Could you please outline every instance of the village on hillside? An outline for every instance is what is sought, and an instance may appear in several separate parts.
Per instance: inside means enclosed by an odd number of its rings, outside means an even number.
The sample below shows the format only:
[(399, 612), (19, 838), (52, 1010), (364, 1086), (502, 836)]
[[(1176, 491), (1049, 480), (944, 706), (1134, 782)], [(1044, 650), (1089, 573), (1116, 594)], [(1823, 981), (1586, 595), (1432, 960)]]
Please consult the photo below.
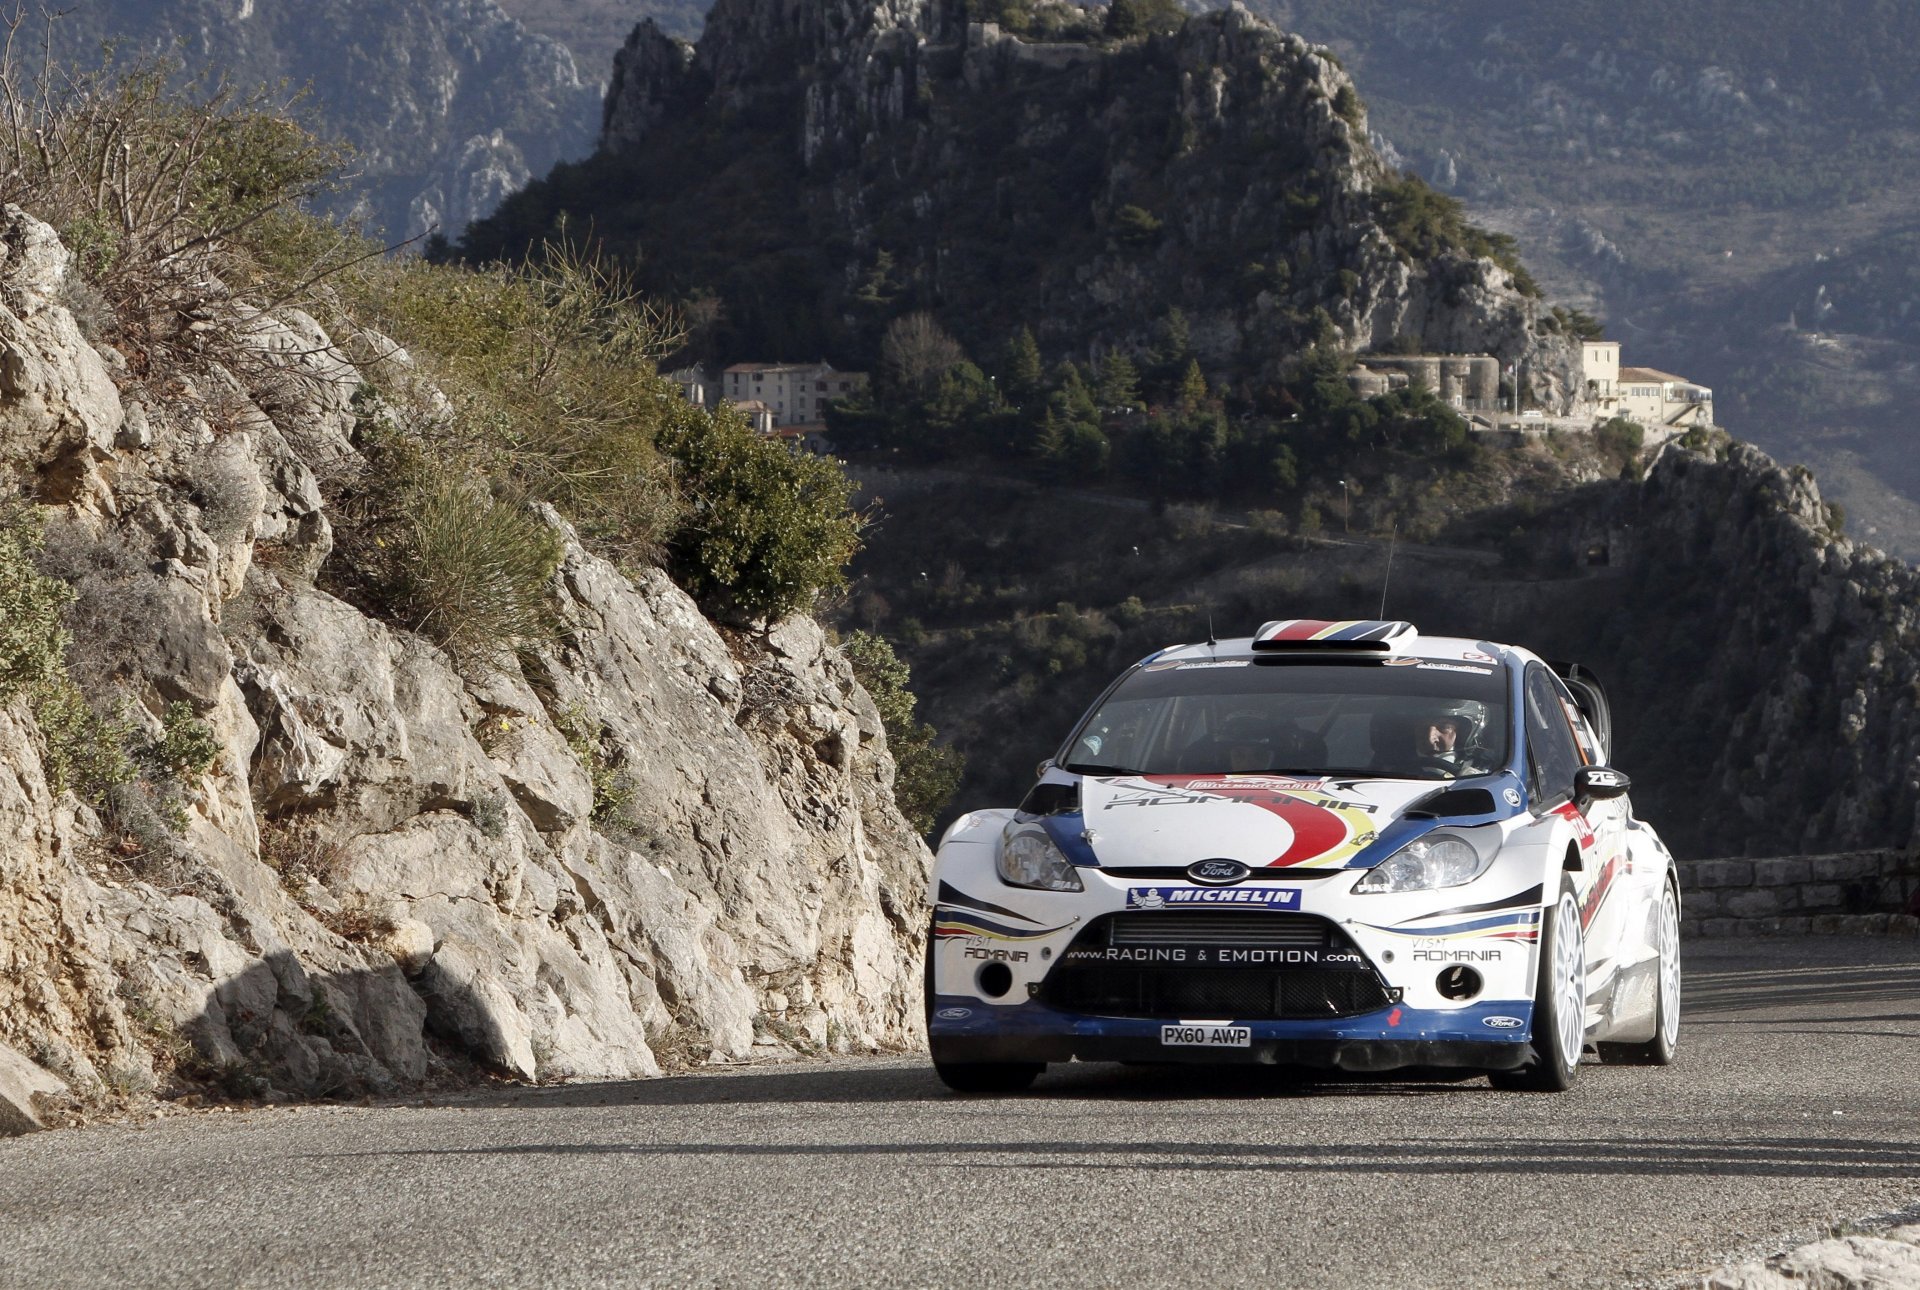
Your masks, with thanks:
[[(1648, 447), (1714, 422), (1712, 389), (1655, 368), (1622, 366), (1620, 341), (1589, 338), (1581, 342), (1584, 385), (1560, 410), (1529, 406), (1510, 391), (1523, 387), (1514, 369), (1485, 354), (1365, 354), (1357, 360), (1347, 379), (1359, 396), (1370, 398), (1417, 385), (1430, 389), (1458, 411), (1477, 432), (1585, 431), (1619, 417), (1641, 426)], [(842, 371), (821, 363), (743, 362), (726, 367), (716, 378), (698, 365), (667, 374), (690, 402), (703, 407), (729, 406), (745, 416), (759, 435), (784, 441), (793, 451), (820, 454), (833, 451), (826, 430), (826, 406), (868, 389), (870, 374)]]
[(1657, 368), (1621, 367), (1621, 343), (1614, 340), (1590, 339), (1581, 341), (1584, 387), (1559, 410), (1523, 406), (1513, 394), (1502, 394), (1503, 378), (1509, 391), (1520, 386), (1513, 369), (1489, 355), (1363, 355), (1347, 378), (1361, 397), (1372, 397), (1413, 385), (1425, 385), (1460, 412), (1477, 431), (1586, 430), (1619, 417), (1641, 425), (1650, 446), (1697, 427), (1713, 426), (1713, 390)]

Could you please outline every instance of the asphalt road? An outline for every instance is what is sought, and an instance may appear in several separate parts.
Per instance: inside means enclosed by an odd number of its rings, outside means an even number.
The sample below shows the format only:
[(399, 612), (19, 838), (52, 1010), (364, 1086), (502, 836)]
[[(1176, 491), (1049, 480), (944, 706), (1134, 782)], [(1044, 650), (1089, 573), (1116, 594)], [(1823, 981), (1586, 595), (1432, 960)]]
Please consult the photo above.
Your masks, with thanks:
[(1920, 944), (1904, 939), (1807, 939), (1691, 944), (1682, 1060), (1666, 1070), (1589, 1066), (1566, 1096), (1506, 1094), (1472, 1083), (1304, 1082), (1250, 1074), (1085, 1067), (1055, 1068), (1027, 1097), (950, 1097), (917, 1060), (843, 1061), (618, 1084), (506, 1092), (447, 1103), (261, 1110), (89, 1128), (0, 1142), (0, 1286), (939, 1285), (1607, 1286), (1681, 1284), (1730, 1255), (1777, 1250), (1832, 1224), (1920, 1203)]

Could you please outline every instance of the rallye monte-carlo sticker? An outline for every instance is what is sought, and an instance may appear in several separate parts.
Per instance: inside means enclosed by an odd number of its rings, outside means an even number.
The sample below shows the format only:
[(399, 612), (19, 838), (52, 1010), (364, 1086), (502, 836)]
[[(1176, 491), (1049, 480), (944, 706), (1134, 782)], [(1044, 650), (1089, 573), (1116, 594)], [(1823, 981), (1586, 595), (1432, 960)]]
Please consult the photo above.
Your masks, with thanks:
[(1088, 778), (1081, 787), (1083, 813), (1102, 867), (1164, 865), (1176, 856), (1230, 857), (1260, 868), (1339, 868), (1375, 840), (1379, 829), (1415, 798), (1432, 791), (1432, 785), (1344, 784), (1337, 794), (1327, 779), (1261, 775), (1157, 775), (1116, 778)]

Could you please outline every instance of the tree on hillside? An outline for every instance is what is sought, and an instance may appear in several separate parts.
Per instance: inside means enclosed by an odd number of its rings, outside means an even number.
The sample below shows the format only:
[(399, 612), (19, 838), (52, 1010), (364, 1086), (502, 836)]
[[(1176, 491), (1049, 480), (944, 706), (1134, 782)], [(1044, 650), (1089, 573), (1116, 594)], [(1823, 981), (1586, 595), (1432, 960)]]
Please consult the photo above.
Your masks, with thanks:
[(1043, 361), (1036, 341), (1030, 329), (1023, 325), (1010, 337), (1003, 363), (1003, 375), (1006, 381), (1008, 397), (1017, 400), (1028, 400), (1040, 391), (1044, 375)]
[(1125, 39), (1136, 36), (1170, 33), (1184, 25), (1187, 16), (1175, 0), (1112, 0), (1107, 14), (1105, 30), (1107, 35), (1116, 39)]
[(1097, 402), (1103, 408), (1109, 409), (1135, 405), (1139, 400), (1139, 382), (1137, 369), (1129, 357), (1123, 353), (1113, 349), (1102, 360), (1096, 391)]
[(1181, 308), (1170, 308), (1158, 325), (1156, 340), (1150, 355), (1150, 369), (1156, 391), (1164, 391), (1175, 387), (1193, 356), (1188, 320)]
[(1197, 359), (1190, 361), (1182, 377), (1178, 392), (1178, 401), (1181, 411), (1191, 413), (1205, 403), (1208, 396), (1208, 384)]
[(887, 329), (881, 345), (882, 377), (890, 388), (899, 392), (917, 395), (930, 393), (942, 375), (966, 359), (964, 349), (928, 312), (917, 311), (894, 320)]

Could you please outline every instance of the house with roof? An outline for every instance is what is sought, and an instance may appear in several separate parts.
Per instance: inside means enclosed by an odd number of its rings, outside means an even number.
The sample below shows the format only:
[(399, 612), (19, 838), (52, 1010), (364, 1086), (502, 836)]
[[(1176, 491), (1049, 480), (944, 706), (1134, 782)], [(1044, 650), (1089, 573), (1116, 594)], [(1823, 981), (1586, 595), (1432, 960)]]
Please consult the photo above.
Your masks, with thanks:
[(772, 409), (776, 426), (823, 424), (827, 404), (865, 390), (869, 383), (868, 374), (838, 371), (825, 362), (810, 364), (766, 363), (739, 363), (726, 368), (722, 374), (721, 396), (732, 403), (762, 402)]
[(1676, 375), (1649, 368), (1623, 367), (1618, 376), (1618, 414), (1638, 423), (1650, 433), (1670, 433), (1713, 424), (1713, 390)]
[(761, 400), (755, 399), (740, 401), (727, 399), (722, 401), (723, 405), (731, 408), (746, 418), (756, 434), (765, 437), (775, 436), (777, 429), (776, 415), (774, 409)]
[(697, 365), (676, 370), (667, 374), (667, 379), (673, 382), (689, 402), (697, 406), (708, 407), (717, 397), (718, 392), (711, 378), (703, 367)]

